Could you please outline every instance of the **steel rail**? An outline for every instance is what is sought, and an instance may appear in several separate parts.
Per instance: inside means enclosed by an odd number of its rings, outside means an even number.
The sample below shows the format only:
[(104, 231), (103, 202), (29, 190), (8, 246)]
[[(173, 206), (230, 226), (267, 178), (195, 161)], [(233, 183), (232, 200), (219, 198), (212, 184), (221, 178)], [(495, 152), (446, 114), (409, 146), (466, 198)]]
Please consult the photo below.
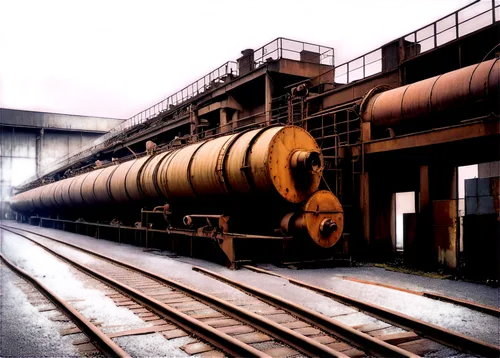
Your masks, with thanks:
[(496, 317), (500, 317), (500, 309), (495, 307), (481, 304), (468, 300), (461, 299), (454, 297), (452, 297), (435, 292), (431, 292), (417, 291), (403, 288), (378, 282), (371, 281), (344, 276), (343, 279), (346, 280), (360, 283), (365, 284), (377, 286), (408, 293), (429, 298), (431, 299), (438, 300), (469, 308), (469, 309), (485, 313)]
[(76, 326), (90, 338), (91, 342), (97, 343), (97, 348), (105, 355), (111, 357), (131, 357), (110, 338), (92, 323), (65, 301), (57, 295), (45, 285), (22, 269), (11, 262), (0, 252), (0, 259), (12, 270), (23, 278), (30, 282), (60, 310), (67, 316), (69, 317)]
[(263, 269), (250, 266), (243, 266), (246, 268), (258, 272), (280, 277), (295, 285), (314, 291), (340, 302), (357, 308), (367, 313), (391, 324), (414, 331), (421, 336), (425, 337), (455, 349), (469, 353), (495, 357), (500, 356), (500, 347), (480, 340), (415, 318), (399, 312), (357, 299), (326, 289), (297, 280)]
[(13, 230), (7, 229), (0, 225), (3, 229), (25, 238), (38, 245), (55, 256), (110, 286), (116, 290), (130, 297), (135, 301), (153, 311), (161, 317), (167, 317), (167, 319), (186, 331), (194, 334), (232, 356), (236, 357), (240, 356), (270, 358), (270, 356), (206, 324), (185, 314), (177, 309), (168, 306), (160, 301), (145, 295), (139, 291), (127, 285), (125, 285), (104, 274), (100, 273), (85, 265), (81, 264), (58, 253), (44, 245), (22, 234), (18, 233)]
[(363, 350), (375, 355), (395, 357), (417, 357), (419, 356), (396, 346), (387, 343), (379, 339), (357, 330), (349, 326), (331, 318), (305, 307), (300, 306), (292, 302), (250, 286), (230, 279), (209, 270), (199, 267), (193, 266), (193, 270), (207, 275), (238, 288), (272, 305), (283, 309), (305, 321), (333, 335), (339, 336), (351, 344), (358, 347)]
[(120, 261), (93, 251), (56, 239), (46, 235), (27, 230), (4, 225), (0, 225), (0, 228), (9, 231), (26, 238), (39, 245), (50, 252), (55, 253), (43, 245), (32, 239), (14, 231), (17, 230), (23, 231), (46, 238), (71, 247), (129, 269), (133, 270), (161, 283), (168, 285), (210, 306), (215, 307), (220, 311), (245, 323), (275, 338), (280, 340), (308, 356), (335, 357), (347, 358), (348, 356), (297, 332), (289, 328), (283, 326), (271, 320), (237, 306), (214, 296), (161, 276), (154, 273)]

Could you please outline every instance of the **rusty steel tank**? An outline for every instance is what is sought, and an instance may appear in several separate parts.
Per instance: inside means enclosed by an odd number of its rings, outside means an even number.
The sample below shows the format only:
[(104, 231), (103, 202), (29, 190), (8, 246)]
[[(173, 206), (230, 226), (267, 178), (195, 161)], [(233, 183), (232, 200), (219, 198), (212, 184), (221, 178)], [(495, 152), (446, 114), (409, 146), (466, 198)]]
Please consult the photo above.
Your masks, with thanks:
[[(93, 206), (134, 203), (149, 199), (160, 199), (171, 204), (190, 205), (195, 214), (199, 205), (192, 203), (206, 202), (220, 205), (228, 200), (241, 200), (246, 203), (259, 198), (258, 207), (266, 206), (273, 196), (293, 207), (303, 203), (308, 209), (302, 210), (305, 216), (300, 225), (302, 232), (308, 232), (316, 238), (318, 232), (328, 240), (313, 239), (321, 246), (331, 246), (339, 239), (342, 225), (339, 221), (341, 206), (325, 204), (326, 212), (320, 216), (336, 222), (337, 228), (331, 238), (329, 229), (318, 230), (323, 221), (312, 220), (309, 213), (313, 204), (306, 204), (314, 198), (321, 198), (326, 203), (336, 199), (332, 193), (312, 195), (318, 190), (324, 165), (321, 151), (313, 137), (304, 129), (294, 126), (269, 126), (203, 141), (179, 148), (94, 170), (90, 172), (18, 194), (11, 199), (11, 205), (14, 210), (22, 212), (51, 212), (56, 213), (69, 209), (89, 209)], [(323, 204), (319, 204), (315, 210), (323, 211)], [(254, 212), (252, 216), (258, 216), (260, 212)], [(313, 229), (312, 224), (319, 227)]]
[(405, 120), (423, 117), (449, 110), (461, 108), (471, 104), (493, 98), (497, 104), (500, 86), (500, 62), (497, 58), (457, 70), (400, 87), (388, 90), (385, 86), (377, 87), (368, 92), (361, 103), (360, 110), (361, 119), (366, 122), (371, 122), (374, 127), (391, 127)]

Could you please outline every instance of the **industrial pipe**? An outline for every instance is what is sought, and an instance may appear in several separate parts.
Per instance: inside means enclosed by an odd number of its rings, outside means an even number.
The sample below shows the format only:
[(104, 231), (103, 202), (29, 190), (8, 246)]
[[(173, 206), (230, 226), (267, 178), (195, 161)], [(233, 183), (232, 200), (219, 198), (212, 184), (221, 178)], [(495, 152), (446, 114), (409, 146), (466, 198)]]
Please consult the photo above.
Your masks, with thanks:
[(323, 159), (317, 144), (311, 135), (302, 128), (294, 126), (270, 126), (199, 142), (174, 150), (125, 162), (46, 185), (14, 196), (11, 200), (11, 205), (14, 210), (23, 212), (32, 211), (61, 211), (67, 208), (89, 206), (103, 204), (115, 204), (138, 201), (142, 199), (160, 197), (171, 202), (187, 199), (217, 199), (233, 196), (245, 196), (275, 192), (289, 202), (298, 203), (305, 201), (318, 188), (323, 168)]
[(494, 59), (483, 62), (408, 85), (381, 92), (376, 88), (367, 93), (361, 104), (360, 111), (361, 119), (366, 122), (370, 122), (375, 126), (392, 127), (403, 120), (424, 117), (447, 110), (453, 109), (454, 107), (461, 108), (467, 105), (490, 98), (494, 98), (498, 95), (500, 86), (500, 64), (499, 59)]

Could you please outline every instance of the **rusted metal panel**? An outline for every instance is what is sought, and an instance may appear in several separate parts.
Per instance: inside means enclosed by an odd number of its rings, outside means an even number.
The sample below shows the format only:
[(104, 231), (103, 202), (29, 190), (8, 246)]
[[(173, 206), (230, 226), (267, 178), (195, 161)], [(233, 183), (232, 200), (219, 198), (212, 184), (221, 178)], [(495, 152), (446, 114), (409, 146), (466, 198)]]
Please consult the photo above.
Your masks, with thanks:
[(451, 268), (457, 268), (457, 200), (434, 200), (432, 204), (434, 236), (434, 243), (438, 258), (438, 264)]

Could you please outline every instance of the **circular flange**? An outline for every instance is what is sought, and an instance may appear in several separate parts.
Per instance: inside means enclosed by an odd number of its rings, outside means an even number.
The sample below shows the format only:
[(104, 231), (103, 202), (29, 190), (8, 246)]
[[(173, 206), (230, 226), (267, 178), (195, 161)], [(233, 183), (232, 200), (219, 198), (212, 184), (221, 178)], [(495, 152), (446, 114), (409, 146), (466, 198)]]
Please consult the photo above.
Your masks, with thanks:
[[(305, 130), (300, 127), (294, 126), (285, 126), (275, 134), (269, 144), (268, 150), (267, 161), (268, 173), (274, 187), (283, 198), (292, 203), (299, 203), (304, 201), (313, 193), (318, 189), (320, 182), (324, 166), (323, 156), (314, 138)], [(298, 151), (312, 152), (316, 162), (314, 170), (308, 170), (305, 168), (295, 168), (291, 165), (292, 155)]]
[(305, 204), (303, 208), (303, 227), (307, 232), (313, 241), (321, 247), (328, 248), (334, 245), (341, 237), (343, 230), (344, 218), (343, 209), (338, 199), (332, 192), (325, 190), (321, 190), (313, 194)]

